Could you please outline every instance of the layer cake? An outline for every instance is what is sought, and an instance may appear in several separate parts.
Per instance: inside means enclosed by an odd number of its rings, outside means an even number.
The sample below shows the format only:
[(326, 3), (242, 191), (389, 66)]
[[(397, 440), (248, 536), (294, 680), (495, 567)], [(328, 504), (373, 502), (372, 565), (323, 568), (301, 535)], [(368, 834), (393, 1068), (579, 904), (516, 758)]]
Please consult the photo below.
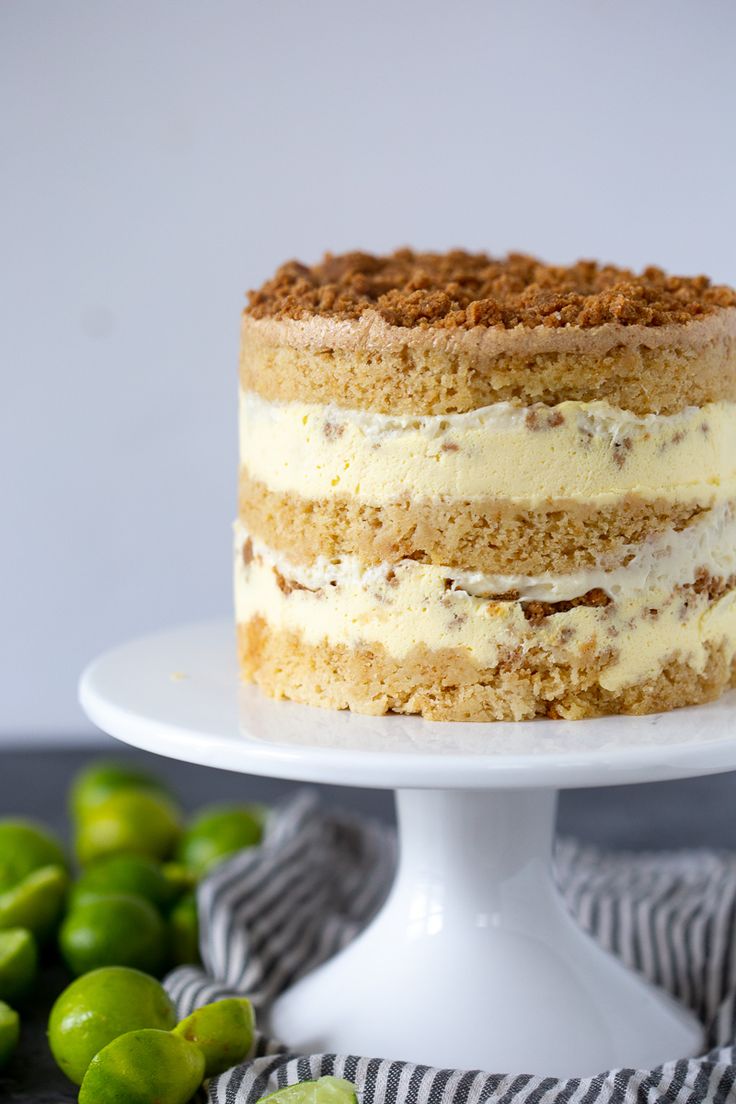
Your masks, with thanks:
[(385, 257), (356, 253), (327, 257), (312, 268), (291, 261), (251, 297), (243, 316), (240, 373), (240, 509), (235, 529), (236, 616), (241, 674), (274, 697), (366, 713), (417, 713), (434, 720), (521, 720), (540, 716), (572, 719), (608, 713), (646, 713), (714, 699), (736, 678), (736, 292), (701, 278), (672, 277), (653, 267), (639, 273), (585, 261), (564, 268), (516, 254), (502, 259), (457, 251), (441, 254), (401, 251)]

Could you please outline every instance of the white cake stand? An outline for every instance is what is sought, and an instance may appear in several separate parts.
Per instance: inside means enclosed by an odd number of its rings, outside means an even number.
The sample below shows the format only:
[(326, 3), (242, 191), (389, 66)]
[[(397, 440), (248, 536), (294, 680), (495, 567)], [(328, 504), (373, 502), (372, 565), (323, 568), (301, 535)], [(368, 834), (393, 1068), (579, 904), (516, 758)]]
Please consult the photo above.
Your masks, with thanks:
[(217, 622), (178, 629), (133, 642), (103, 655), (84, 672), (79, 696), (86, 713), (101, 729), (138, 748), (195, 763), (255, 775), (397, 790), (401, 857), (395, 884), (380, 914), (356, 941), (281, 997), (273, 1010), (272, 1029), (294, 1050), (350, 1052), (455, 1067), (579, 1077), (617, 1066), (647, 1067), (696, 1053), (701, 1045), (700, 1027), (688, 1013), (598, 947), (572, 920), (554, 885), (551, 861), (557, 789), (673, 779), (736, 769), (736, 694), (711, 705), (647, 717), (512, 724), (441, 724), (395, 716), (376, 718), (273, 702), (237, 682), (232, 625)]

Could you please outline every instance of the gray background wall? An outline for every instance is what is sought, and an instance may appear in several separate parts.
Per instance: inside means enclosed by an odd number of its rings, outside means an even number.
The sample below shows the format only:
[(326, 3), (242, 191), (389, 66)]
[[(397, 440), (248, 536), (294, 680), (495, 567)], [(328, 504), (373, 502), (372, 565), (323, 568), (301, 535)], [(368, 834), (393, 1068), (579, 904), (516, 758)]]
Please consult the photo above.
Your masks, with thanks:
[(238, 320), (244, 292), (289, 256), (313, 260), (325, 249), (464, 246), (500, 252), (516, 247), (559, 260), (596, 256), (638, 266), (654, 261), (676, 270), (736, 281), (736, 78), (733, 71), (736, 7), (731, 0), (506, 0), (310, 2), (306, 0), (4, 0), (0, 6), (0, 313), (2, 520), (0, 547), (0, 738), (85, 731), (74, 690), (79, 669), (95, 652), (132, 634), (230, 610), (230, 524), (235, 498), (235, 402)]

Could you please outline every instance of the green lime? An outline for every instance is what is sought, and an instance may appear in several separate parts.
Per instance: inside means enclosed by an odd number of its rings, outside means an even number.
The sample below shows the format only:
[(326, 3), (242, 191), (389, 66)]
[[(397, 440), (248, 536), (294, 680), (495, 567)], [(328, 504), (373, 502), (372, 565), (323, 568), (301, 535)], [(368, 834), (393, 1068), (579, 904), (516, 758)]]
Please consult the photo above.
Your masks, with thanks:
[(259, 843), (263, 833), (263, 811), (261, 807), (250, 805), (217, 805), (203, 808), (186, 829), (179, 845), (177, 856), (180, 862), (192, 869), (199, 878), (217, 864), (236, 852)]
[(41, 825), (28, 819), (0, 819), (0, 892), (13, 887), (28, 875), (38, 868), (51, 865), (66, 867), (66, 859), (62, 848), (58, 841)]
[(167, 788), (156, 778), (147, 772), (125, 763), (112, 760), (102, 760), (91, 764), (76, 776), (71, 788), (69, 799), (70, 810), (75, 819), (80, 819), (90, 810), (118, 791), (125, 789), (145, 790), (169, 796)]
[(196, 879), (192, 871), (187, 867), (182, 864), (175, 862), (163, 863), (162, 870), (163, 874), (169, 885), (173, 900), (177, 900), (187, 893), (194, 889), (196, 883)]
[(193, 964), (200, 962), (199, 945), (199, 932), (198, 913), (196, 899), (194, 894), (187, 894), (174, 907), (169, 916), (169, 934), (170, 956), (173, 965)]
[(57, 1064), (71, 1081), (79, 1085), (93, 1057), (116, 1037), (143, 1028), (154, 1028), (164, 1031), (172, 1030), (176, 1023), (176, 1013), (170, 998), (157, 980), (137, 970), (114, 966), (101, 968), (76, 979), (60, 994), (51, 1011), (48, 1027), (49, 1044)]
[(258, 1104), (268, 1101), (272, 1104), (357, 1104), (357, 1087), (344, 1079), (326, 1076), (314, 1081), (307, 1081), (288, 1086), (262, 1098)]
[(205, 1057), (205, 1078), (219, 1075), (245, 1059), (253, 1043), (255, 1024), (253, 1009), (250, 1001), (244, 998), (228, 998), (201, 1007), (178, 1024), (174, 1031), (199, 1047)]
[(68, 875), (63, 867), (52, 865), (35, 870), (14, 886), (0, 895), (0, 930), (23, 927), (29, 929), (41, 943), (52, 934), (61, 917), (68, 884)]
[(0, 1070), (5, 1067), (13, 1056), (20, 1037), (20, 1020), (17, 1012), (4, 1002), (0, 1001)]
[(80, 863), (86, 865), (115, 854), (135, 853), (159, 860), (168, 858), (177, 844), (181, 831), (179, 812), (169, 799), (158, 794), (137, 790), (119, 790), (88, 811), (77, 824), (76, 849)]
[(144, 856), (132, 854), (120, 854), (101, 860), (85, 870), (71, 891), (70, 905), (72, 909), (88, 900), (110, 894), (122, 894), (138, 896), (147, 900), (162, 912), (166, 912), (175, 899), (175, 891), (159, 863)]
[(38, 956), (35, 939), (29, 930), (21, 928), (0, 930), (0, 1000), (13, 1000), (24, 995), (30, 988), (37, 974)]
[(59, 940), (62, 955), (72, 973), (80, 975), (104, 966), (126, 966), (154, 974), (160, 972), (164, 964), (166, 942), (164, 922), (155, 907), (143, 898), (120, 894), (91, 899), (75, 908), (67, 915), (60, 929)]
[(142, 1029), (119, 1036), (100, 1051), (92, 1060), (84, 1077), (78, 1099), (80, 1104), (187, 1104), (203, 1082), (205, 1060), (202, 1053), (196, 1046), (177, 1035), (160, 1030)]

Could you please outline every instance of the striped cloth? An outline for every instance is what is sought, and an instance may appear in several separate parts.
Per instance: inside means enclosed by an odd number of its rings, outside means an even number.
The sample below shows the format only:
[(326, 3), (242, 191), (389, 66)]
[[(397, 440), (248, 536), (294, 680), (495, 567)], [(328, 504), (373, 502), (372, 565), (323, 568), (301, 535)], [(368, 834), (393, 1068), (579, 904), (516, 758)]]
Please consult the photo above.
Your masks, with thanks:
[[(736, 856), (691, 851), (671, 854), (606, 854), (565, 841), (557, 851), (558, 880), (571, 910), (600, 943), (692, 1009), (705, 1025), (708, 1050), (701, 1058), (669, 1062), (653, 1070), (619, 1069), (580, 1079), (557, 1079), (507, 1073), (444, 1069), (355, 1055), (292, 1056), (278, 1041), (259, 1034), (250, 1060), (209, 1083), (211, 1104), (252, 1104), (279, 1087), (328, 1074), (346, 1078), (358, 1086), (363, 1104), (698, 1104), (735, 1104), (736, 1095)], [(199, 887), (203, 968), (181, 967), (166, 982), (181, 1015), (219, 997), (246, 993), (261, 1010), (289, 985), (348, 943), (374, 915), (388, 891), (395, 865), (395, 840), (391, 831), (368, 821), (322, 812), (307, 792), (273, 816), (263, 844), (225, 863)]]

